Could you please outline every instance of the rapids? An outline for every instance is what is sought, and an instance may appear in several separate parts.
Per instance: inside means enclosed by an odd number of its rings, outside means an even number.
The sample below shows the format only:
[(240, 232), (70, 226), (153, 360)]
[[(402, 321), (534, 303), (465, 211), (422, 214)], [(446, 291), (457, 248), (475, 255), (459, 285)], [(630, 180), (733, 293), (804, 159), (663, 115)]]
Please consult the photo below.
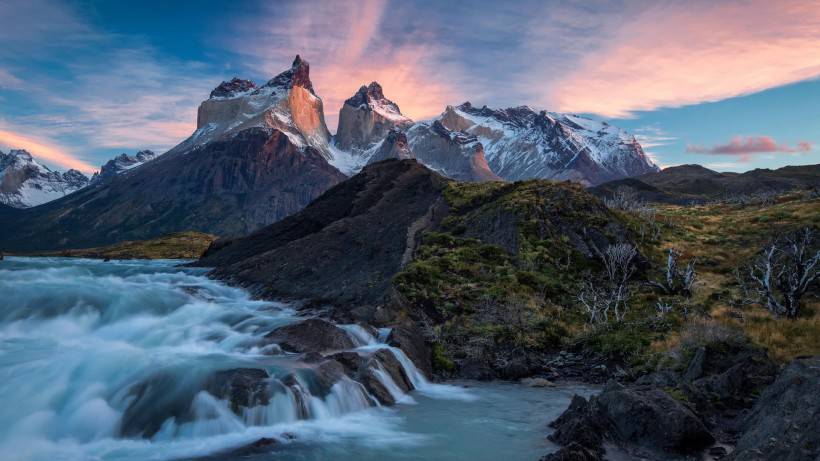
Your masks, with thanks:
[[(246, 292), (206, 278), (202, 269), (175, 268), (179, 261), (101, 261), (84, 259), (7, 257), (0, 265), (0, 456), (4, 460), (97, 460), (236, 459), (231, 450), (267, 436), (278, 440), (276, 450), (253, 459), (336, 460), (434, 459), (439, 460), (534, 460), (555, 447), (545, 440), (546, 423), (562, 412), (573, 393), (589, 394), (588, 388), (530, 389), (510, 384), (461, 383), (444, 385), (428, 382), (401, 350), (384, 345), (385, 330), (376, 337), (357, 325), (342, 325), (361, 353), (387, 347), (401, 364), (416, 389), (405, 395), (383, 369), (375, 373), (399, 404), (381, 408), (358, 382), (343, 377), (322, 394), (311, 390), (310, 367), (293, 354), (270, 354), (257, 343), (271, 329), (300, 319), (288, 304), (253, 300)], [(267, 404), (232, 412), (229, 401), (218, 399), (202, 389), (202, 383), (216, 372), (239, 368), (266, 369), (277, 388)], [(296, 385), (283, 386), (279, 378), (296, 375)]]

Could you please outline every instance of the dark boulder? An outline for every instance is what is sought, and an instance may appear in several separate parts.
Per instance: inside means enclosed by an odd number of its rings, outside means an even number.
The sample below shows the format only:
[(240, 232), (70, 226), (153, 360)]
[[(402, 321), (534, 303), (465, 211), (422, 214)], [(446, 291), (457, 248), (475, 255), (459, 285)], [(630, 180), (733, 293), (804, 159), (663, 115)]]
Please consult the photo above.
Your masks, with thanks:
[(791, 461), (815, 461), (820, 459), (820, 357), (796, 359), (783, 370), (772, 385), (765, 390), (755, 404), (745, 424), (745, 430), (742, 434), (734, 451), (729, 459), (736, 461), (759, 461), (768, 460)]
[(604, 441), (610, 441), (630, 452), (688, 454), (695, 453), (706, 448), (714, 443), (714, 439), (703, 423), (690, 409), (678, 402), (665, 392), (657, 389), (627, 388), (611, 381), (601, 394), (588, 400), (575, 396), (568, 409), (550, 425), (556, 429), (549, 439), (568, 447), (575, 443), (595, 453), (602, 453)]
[(229, 400), (233, 411), (239, 414), (241, 407), (249, 408), (259, 405), (267, 405), (271, 397), (268, 382), (269, 375), (266, 370), (250, 368), (240, 368), (216, 372), (205, 382), (204, 389), (216, 398)]
[(564, 447), (556, 452), (544, 456), (538, 461), (602, 461), (603, 459), (601, 455), (597, 452), (589, 449), (577, 443), (574, 442)]
[(729, 410), (738, 410), (751, 407), (762, 390), (774, 381), (778, 368), (763, 350), (746, 343), (719, 343), (708, 344), (696, 350), (683, 375), (681, 387), (689, 400), (695, 404), (699, 412), (710, 415), (716, 412), (725, 412)]
[(309, 319), (301, 322), (276, 328), (265, 336), (265, 340), (271, 343), (277, 343), (284, 351), (301, 353), (310, 352), (323, 353), (354, 348), (353, 342), (344, 330), (326, 321), (319, 319)]
[(392, 346), (400, 348), (422, 373), (429, 377), (432, 373), (432, 360), (431, 351), (425, 341), (423, 334), (416, 326), (410, 325), (404, 325), (393, 328), (387, 338), (387, 343)]
[(701, 420), (688, 408), (677, 401), (664, 391), (657, 389), (631, 389), (615, 384), (610, 384), (596, 400), (610, 424), (613, 436), (618, 440), (666, 452), (677, 453), (693, 453), (710, 446), (715, 440)]

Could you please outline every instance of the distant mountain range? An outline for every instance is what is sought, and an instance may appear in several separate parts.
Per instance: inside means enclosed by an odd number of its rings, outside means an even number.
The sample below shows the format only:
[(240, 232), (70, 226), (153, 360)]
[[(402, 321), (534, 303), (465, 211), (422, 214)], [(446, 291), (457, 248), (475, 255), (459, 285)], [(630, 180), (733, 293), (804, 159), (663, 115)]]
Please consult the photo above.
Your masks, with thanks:
[[(325, 123), (323, 103), (312, 86), (309, 64), (297, 56), (290, 68), (261, 85), (237, 78), (220, 83), (198, 109), (196, 130), (185, 140), (161, 156), (145, 150), (133, 156), (122, 155), (108, 162), (91, 180), (77, 181), (75, 189), (62, 188), (58, 198), (30, 209), (0, 212), (0, 228), (0, 248), (31, 251), (90, 247), (190, 230), (230, 237), (244, 235), (299, 211), (318, 196), (368, 164), (392, 158), (413, 158), (446, 177), (468, 181), (540, 179), (572, 180), (589, 185), (636, 176), (656, 174), (658, 170), (632, 136), (612, 125), (576, 115), (537, 111), (525, 106), (505, 109), (476, 108), (469, 103), (447, 107), (441, 115), (431, 120), (416, 122), (403, 115), (398, 105), (387, 98), (378, 82), (363, 86), (342, 105), (337, 133), (332, 136)], [(30, 201), (13, 206), (31, 206), (47, 201)]]
[(683, 204), (713, 200), (728, 199), (742, 195), (750, 195), (764, 193), (779, 193), (797, 189), (816, 188), (820, 187), (820, 165), (789, 166), (773, 170), (767, 169), (757, 169), (742, 173), (722, 173), (711, 170), (699, 165), (683, 165), (667, 168), (659, 172), (613, 181), (595, 187), (590, 190), (598, 196), (607, 197), (624, 187), (631, 189), (644, 201), (678, 204)]

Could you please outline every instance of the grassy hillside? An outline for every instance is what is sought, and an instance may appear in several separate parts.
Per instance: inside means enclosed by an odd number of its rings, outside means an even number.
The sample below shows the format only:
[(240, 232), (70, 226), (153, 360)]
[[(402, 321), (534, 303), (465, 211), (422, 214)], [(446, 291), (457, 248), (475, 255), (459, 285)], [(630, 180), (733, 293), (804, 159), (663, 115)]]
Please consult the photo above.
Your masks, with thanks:
[(127, 241), (107, 246), (94, 248), (62, 250), (57, 252), (40, 253), (37, 255), (44, 255), (108, 259), (194, 259), (199, 258), (217, 237), (212, 235), (198, 232), (180, 232), (149, 240), (137, 241)]
[[(450, 184), (444, 193), (450, 209), (439, 229), (426, 235), (412, 262), (393, 281), (398, 296), (427, 329), (434, 344), (435, 365), (442, 374), (455, 369), (478, 369), (477, 375), (516, 374), (510, 367), (536, 368), (546, 353), (560, 348), (595, 354), (639, 367), (651, 366), (653, 354), (678, 347), (682, 330), (698, 325), (724, 324), (744, 331), (753, 341), (766, 347), (772, 356), (783, 361), (805, 354), (820, 354), (820, 309), (815, 288), (807, 297), (802, 315), (797, 319), (776, 318), (759, 305), (740, 306), (735, 269), (744, 265), (771, 239), (802, 226), (820, 226), (820, 200), (800, 194), (786, 195), (764, 205), (717, 204), (697, 206), (662, 205), (637, 212), (610, 210), (581, 188), (539, 180), (518, 183)], [(640, 252), (629, 288), (631, 295), (623, 321), (591, 324), (577, 299), (583, 281), (602, 270), (594, 248), (621, 241), (633, 242)], [(652, 283), (664, 280), (668, 248), (677, 250), (682, 267), (694, 258), (696, 281), (691, 295), (665, 293)], [(669, 306), (669, 312), (660, 313), (658, 305)]]

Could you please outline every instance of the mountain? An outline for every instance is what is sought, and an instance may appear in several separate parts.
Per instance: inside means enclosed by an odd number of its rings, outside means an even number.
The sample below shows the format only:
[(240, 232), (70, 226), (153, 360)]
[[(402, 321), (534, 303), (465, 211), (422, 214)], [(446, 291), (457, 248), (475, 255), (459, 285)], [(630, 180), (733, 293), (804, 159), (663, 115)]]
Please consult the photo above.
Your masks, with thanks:
[(362, 86), (354, 96), (346, 100), (340, 111), (338, 129), (335, 137), (337, 148), (344, 150), (367, 150), (386, 137), (389, 131), (396, 127), (407, 128), (414, 122), (402, 114), (397, 104), (385, 97), (381, 85), (374, 81), (366, 86)]
[(475, 136), (483, 145), (487, 161), (492, 171), (507, 180), (512, 181), (538, 178), (542, 179), (571, 180), (593, 185), (612, 180), (658, 171), (635, 138), (624, 131), (610, 124), (575, 115), (542, 111), (537, 112), (526, 106), (503, 109), (477, 108), (466, 102), (456, 107), (448, 106), (439, 119), (448, 129), (461, 131)]
[(309, 64), (297, 56), (290, 68), (259, 87), (251, 82), (237, 79), (220, 84), (199, 107), (197, 129), (190, 137), (163, 155), (77, 192), (34, 209), (23, 210), (7, 224), (0, 213), (0, 249), (23, 251), (94, 247), (126, 240), (140, 240), (185, 230), (200, 231), (222, 236), (244, 235), (298, 211), (345, 176), (327, 162), (329, 135), (322, 112), (322, 102), (315, 94), (309, 76)]
[(141, 165), (157, 157), (157, 154), (149, 150), (142, 150), (131, 156), (124, 153), (110, 160), (101, 166), (100, 171), (92, 176), (91, 182), (103, 181)]
[(376, 81), (367, 86), (362, 86), (357, 93), (346, 101), (340, 112), (338, 132), (335, 136), (331, 162), (347, 174), (354, 174), (365, 164), (386, 159), (381, 143), (391, 130), (397, 129), (406, 132), (409, 154), (431, 168), (455, 179), (472, 181), (541, 179), (574, 180), (588, 185), (658, 171), (634, 137), (610, 124), (575, 115), (535, 111), (525, 106), (505, 109), (475, 108), (468, 102), (456, 107), (450, 106), (438, 117), (430, 121), (414, 122), (402, 114), (398, 106), (384, 95), (382, 88)]
[(797, 189), (817, 188), (820, 184), (820, 164), (814, 165), (789, 166), (773, 170), (769, 169), (757, 169), (742, 173), (722, 173), (711, 170), (699, 165), (683, 165), (667, 168), (659, 172), (604, 183), (592, 189), (593, 193), (600, 196), (610, 196), (621, 187), (628, 187), (634, 190), (644, 201), (683, 204), (691, 202), (702, 202), (708, 200), (729, 198), (740, 195), (750, 195), (762, 193), (779, 193)]
[(17, 208), (26, 208), (36, 206), (50, 201), (85, 187), (89, 182), (89, 178), (77, 170), (71, 169), (65, 172), (54, 171), (36, 162), (30, 153), (24, 150), (11, 150), (7, 155), (0, 151), (0, 203)]

